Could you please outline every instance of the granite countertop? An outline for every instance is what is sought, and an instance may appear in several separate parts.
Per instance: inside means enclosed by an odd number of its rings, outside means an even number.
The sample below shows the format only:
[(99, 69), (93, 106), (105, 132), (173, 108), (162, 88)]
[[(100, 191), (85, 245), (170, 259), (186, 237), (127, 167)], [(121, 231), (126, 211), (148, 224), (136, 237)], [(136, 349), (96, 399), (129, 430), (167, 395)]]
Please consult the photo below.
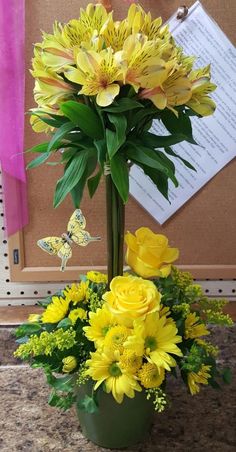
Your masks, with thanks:
[[(13, 341), (10, 330), (0, 330), (0, 352), (4, 349), (4, 354), (0, 353), (0, 398), (1, 402), (0, 419), (0, 452), (15, 452), (19, 451), (32, 452), (47, 452), (51, 451), (60, 452), (96, 452), (109, 451), (93, 444), (84, 438), (80, 430), (74, 409), (64, 413), (47, 405), (47, 399), (49, 392), (43, 373), (40, 369), (31, 369), (27, 366), (23, 367), (9, 357), (13, 346)], [(178, 381), (171, 380), (168, 392), (172, 401), (171, 405), (164, 413), (156, 415), (152, 430), (145, 444), (140, 444), (133, 448), (127, 450), (127, 452), (202, 452), (232, 452), (236, 450), (236, 388), (234, 383), (220, 391), (205, 388), (197, 395), (192, 397), (188, 395), (184, 386)], [(215, 328), (213, 333), (217, 343), (221, 346), (222, 352), (221, 359), (225, 365), (230, 365), (236, 375), (236, 366), (235, 328), (223, 329)]]

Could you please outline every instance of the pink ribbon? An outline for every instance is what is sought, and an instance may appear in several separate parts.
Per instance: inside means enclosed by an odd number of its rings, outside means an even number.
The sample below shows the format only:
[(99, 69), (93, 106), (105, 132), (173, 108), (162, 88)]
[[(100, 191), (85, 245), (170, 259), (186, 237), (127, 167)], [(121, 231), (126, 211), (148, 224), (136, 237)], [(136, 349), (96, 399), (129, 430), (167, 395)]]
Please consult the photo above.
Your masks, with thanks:
[(25, 77), (25, 57), (24, 52), (25, 30), (25, 0), (2, 0), (0, 6), (0, 65), (1, 69), (0, 86), (0, 159), (2, 171), (4, 203), (5, 217), (5, 223), (7, 235), (11, 235), (25, 226), (28, 220), (27, 204), (26, 181), (25, 169), (23, 152), (24, 140), (24, 99)]

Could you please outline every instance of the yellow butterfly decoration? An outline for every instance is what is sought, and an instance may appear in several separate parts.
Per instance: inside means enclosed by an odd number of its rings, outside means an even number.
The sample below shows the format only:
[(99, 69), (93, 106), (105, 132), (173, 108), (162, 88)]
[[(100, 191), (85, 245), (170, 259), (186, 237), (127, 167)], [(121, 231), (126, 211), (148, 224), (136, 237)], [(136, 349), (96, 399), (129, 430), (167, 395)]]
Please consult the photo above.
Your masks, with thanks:
[(72, 251), (71, 246), (73, 242), (80, 246), (84, 246), (88, 245), (91, 241), (98, 241), (102, 239), (99, 237), (92, 237), (88, 232), (84, 230), (86, 226), (86, 220), (82, 213), (81, 209), (76, 209), (72, 215), (69, 221), (67, 228), (67, 232), (63, 233), (61, 237), (49, 237), (43, 238), (37, 241), (37, 245), (43, 250), (47, 252), (51, 255), (57, 255), (62, 261), (60, 270), (64, 272), (66, 265), (67, 261), (72, 255)]

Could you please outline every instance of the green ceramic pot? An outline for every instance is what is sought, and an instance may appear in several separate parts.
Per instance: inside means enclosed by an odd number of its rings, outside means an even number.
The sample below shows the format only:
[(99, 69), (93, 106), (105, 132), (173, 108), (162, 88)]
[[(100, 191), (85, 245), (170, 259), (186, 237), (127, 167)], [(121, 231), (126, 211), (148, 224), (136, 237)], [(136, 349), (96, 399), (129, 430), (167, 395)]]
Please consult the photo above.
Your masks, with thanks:
[[(135, 397), (131, 399), (125, 396), (123, 402), (120, 404), (117, 403), (111, 394), (106, 394), (103, 390), (99, 390), (97, 399), (99, 407), (98, 413), (90, 414), (77, 408), (77, 412), (81, 428), (84, 435), (95, 444), (105, 448), (126, 448), (144, 440), (151, 427), (154, 411), (152, 402), (147, 400), (144, 391), (136, 393)], [(79, 390), (78, 397), (83, 398), (86, 394), (91, 395), (91, 386), (89, 383), (82, 386)]]

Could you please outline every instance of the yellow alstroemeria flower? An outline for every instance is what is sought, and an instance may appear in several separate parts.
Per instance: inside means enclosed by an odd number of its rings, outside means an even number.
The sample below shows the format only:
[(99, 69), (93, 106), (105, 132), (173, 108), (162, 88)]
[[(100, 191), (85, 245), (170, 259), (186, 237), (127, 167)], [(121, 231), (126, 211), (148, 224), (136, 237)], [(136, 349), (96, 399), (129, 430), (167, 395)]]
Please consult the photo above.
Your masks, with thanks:
[(119, 21), (114, 22), (111, 15), (109, 17), (103, 26), (100, 32), (100, 36), (102, 36), (104, 40), (106, 47), (112, 47), (112, 49), (116, 52), (121, 50), (125, 41), (130, 34), (131, 32), (131, 27), (128, 25), (127, 20)]
[(32, 71), (32, 75), (36, 78), (34, 90), (34, 94), (35, 100), (40, 106), (45, 106), (43, 105), (51, 106), (63, 101), (70, 99), (76, 91), (74, 87), (69, 83), (65, 82), (63, 78), (59, 75), (51, 71), (41, 70), (37, 71)]
[(119, 94), (120, 89), (120, 85), (114, 82), (120, 79), (120, 67), (116, 62), (111, 48), (110, 48), (100, 52), (100, 53), (90, 50), (91, 51), (79, 51), (77, 57), (77, 67), (65, 73), (67, 79), (82, 86), (82, 88), (79, 92), (79, 94), (83, 94), (89, 96), (96, 96), (96, 101), (99, 106), (107, 106), (111, 104), (116, 96)]
[(192, 71), (189, 76), (189, 79), (191, 83), (191, 87), (192, 95), (190, 99), (186, 104), (193, 110), (197, 113), (202, 116), (208, 116), (214, 113), (216, 106), (214, 101), (207, 95), (212, 92), (216, 89), (216, 85), (210, 82), (210, 67), (209, 65), (204, 68), (202, 68)]
[(154, 234), (149, 228), (141, 227), (136, 231), (134, 235), (129, 232), (125, 234), (125, 241), (127, 246), (126, 261), (127, 263), (136, 273), (144, 278), (149, 278), (158, 276), (167, 277), (171, 271), (171, 263), (177, 259), (179, 255), (179, 249), (169, 247), (167, 237), (161, 234)]
[(86, 374), (90, 376), (93, 380), (97, 381), (94, 387), (95, 390), (104, 382), (106, 392), (109, 393), (111, 392), (117, 403), (122, 403), (125, 394), (128, 398), (134, 398), (135, 394), (135, 390), (141, 392), (142, 388), (132, 374), (125, 372), (119, 364), (119, 352), (109, 353), (104, 353), (99, 350), (91, 354), (91, 359), (87, 360), (86, 364), (88, 367)]
[(191, 83), (186, 75), (184, 75), (182, 70), (179, 71), (177, 70), (167, 77), (167, 78), (161, 85), (156, 87), (152, 89), (145, 89), (138, 95), (142, 98), (149, 98), (154, 104), (158, 108), (162, 110), (167, 107), (176, 113), (173, 107), (186, 104), (192, 96), (191, 87)]
[(123, 83), (132, 85), (136, 92), (142, 87), (145, 88), (152, 88), (163, 83), (167, 77), (170, 69), (169, 66), (173, 64), (171, 63), (166, 64), (164, 60), (161, 57), (162, 49), (157, 45), (155, 41), (149, 41), (144, 35), (136, 34), (128, 37), (124, 43), (123, 50), (116, 53), (116, 58), (119, 62), (122, 68), (123, 76)]
[[(51, 68), (56, 71), (61, 72), (69, 65), (75, 65), (75, 60), (73, 51), (68, 40), (63, 37), (63, 26), (59, 23), (55, 21), (53, 29), (54, 34), (43, 33), (43, 39), (42, 43), (37, 43), (35, 47), (40, 53), (40, 57), (45, 68)], [(76, 44), (79, 45), (80, 41)]]

